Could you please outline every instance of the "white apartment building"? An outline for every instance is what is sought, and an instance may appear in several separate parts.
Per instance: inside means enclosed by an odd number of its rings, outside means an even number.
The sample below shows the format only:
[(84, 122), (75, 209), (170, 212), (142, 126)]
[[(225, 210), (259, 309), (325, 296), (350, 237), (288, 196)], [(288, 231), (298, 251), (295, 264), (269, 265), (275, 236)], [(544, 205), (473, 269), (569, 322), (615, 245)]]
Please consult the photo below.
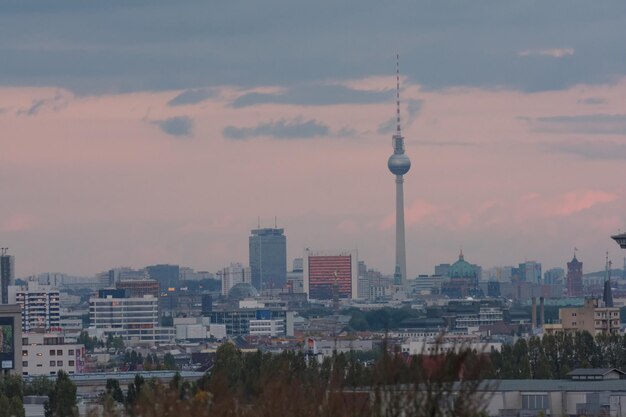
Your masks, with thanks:
[(23, 332), (29, 332), (35, 329), (55, 330), (60, 328), (60, 295), (57, 289), (49, 285), (42, 285), (35, 281), (28, 281), (27, 286), (9, 286), (8, 292), (9, 296), (9, 303), (21, 305), (22, 313), (22, 326)]
[(22, 373), (24, 376), (31, 375), (43, 375), (45, 376), (56, 375), (60, 369), (69, 374), (79, 373), (83, 372), (85, 352), (84, 344), (66, 344), (63, 335), (56, 333), (34, 333), (23, 333), (22, 338)]
[(217, 278), (221, 281), (222, 285), (222, 295), (226, 296), (231, 288), (236, 285), (240, 283), (251, 283), (251, 271), (249, 267), (245, 267), (239, 263), (231, 263), (231, 265), (217, 272)]
[(109, 295), (104, 298), (94, 297), (90, 298), (90, 305), (89, 309), (91, 333), (105, 338), (109, 334), (122, 337), (126, 344), (134, 345), (139, 344), (167, 343), (173, 340), (175, 336), (175, 329), (159, 327), (158, 298), (151, 295), (146, 295), (142, 297), (118, 298)]
[(285, 334), (286, 320), (282, 319), (270, 319), (266, 320), (260, 319), (255, 320), (249, 320), (249, 331), (250, 335), (259, 336), (265, 336), (276, 337)]

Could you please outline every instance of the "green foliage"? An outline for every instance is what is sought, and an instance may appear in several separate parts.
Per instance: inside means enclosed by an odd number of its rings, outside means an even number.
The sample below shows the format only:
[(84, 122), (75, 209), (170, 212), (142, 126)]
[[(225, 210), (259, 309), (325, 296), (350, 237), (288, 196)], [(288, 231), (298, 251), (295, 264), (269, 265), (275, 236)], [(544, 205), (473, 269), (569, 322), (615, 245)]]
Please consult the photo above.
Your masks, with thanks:
[(109, 334), (107, 338), (106, 344), (105, 344), (107, 349), (112, 348), (116, 350), (117, 351), (124, 349), (124, 345), (123, 338), (120, 336), (115, 337), (111, 334)]
[(178, 370), (178, 366), (175, 361), (174, 356), (170, 353), (169, 352), (164, 355), (163, 362), (163, 368), (166, 370)]
[(78, 417), (77, 401), (76, 394), (76, 386), (65, 372), (59, 370), (54, 388), (44, 405), (44, 409), (45, 417)]
[(520, 338), (513, 346), (504, 345), (501, 352), (492, 352), (491, 358), (496, 378), (505, 379), (561, 379), (566, 378), (567, 373), (577, 368), (626, 368), (626, 337), (618, 334), (600, 334), (594, 338), (589, 332), (579, 332), (575, 334), (560, 332), (553, 335), (547, 334), (542, 337), (531, 337), (527, 342)]
[(351, 317), (349, 324), (352, 329), (359, 331), (380, 331), (396, 329), (402, 326), (402, 322), (407, 319), (420, 317), (420, 312), (409, 308), (398, 309), (396, 308), (383, 308), (370, 311), (362, 311), (358, 309), (353, 309), (349, 310)]
[(86, 351), (91, 352), (93, 352), (94, 348), (98, 345), (98, 340), (96, 337), (90, 338), (87, 331), (82, 331), (78, 337), (77, 339), (77, 343), (82, 344), (85, 346)]
[(54, 389), (55, 383), (54, 381), (45, 376), (35, 376), (31, 378), (29, 383), (24, 383), (24, 395), (49, 396)]
[(106, 389), (105, 393), (111, 397), (115, 402), (120, 403), (124, 403), (124, 395), (120, 387), (118, 379), (107, 379), (106, 385)]
[(25, 417), (25, 411), (23, 403), (21, 397), (16, 396), (10, 399), (8, 410), (8, 415), (12, 417)]

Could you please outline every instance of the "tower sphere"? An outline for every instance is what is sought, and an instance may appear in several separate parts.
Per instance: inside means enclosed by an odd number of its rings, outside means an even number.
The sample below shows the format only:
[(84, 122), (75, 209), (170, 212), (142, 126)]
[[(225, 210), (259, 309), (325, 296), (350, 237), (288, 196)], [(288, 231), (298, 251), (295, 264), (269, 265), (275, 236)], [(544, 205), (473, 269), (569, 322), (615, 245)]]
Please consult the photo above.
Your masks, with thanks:
[(407, 173), (411, 167), (411, 163), (409, 157), (405, 154), (399, 154), (393, 153), (389, 158), (388, 163), (388, 167), (391, 172), (395, 175), (403, 175)]

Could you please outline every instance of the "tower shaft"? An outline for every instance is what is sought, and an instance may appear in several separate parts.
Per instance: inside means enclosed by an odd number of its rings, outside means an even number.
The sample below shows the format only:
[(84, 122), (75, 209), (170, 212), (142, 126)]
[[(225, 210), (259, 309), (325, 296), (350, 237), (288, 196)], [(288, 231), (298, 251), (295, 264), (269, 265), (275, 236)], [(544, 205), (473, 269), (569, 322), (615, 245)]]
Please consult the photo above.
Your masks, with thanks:
[(403, 175), (397, 175), (396, 178), (396, 266), (399, 267), (401, 274), (401, 285), (406, 285), (407, 276), (406, 273), (406, 261), (405, 238), (404, 211)]

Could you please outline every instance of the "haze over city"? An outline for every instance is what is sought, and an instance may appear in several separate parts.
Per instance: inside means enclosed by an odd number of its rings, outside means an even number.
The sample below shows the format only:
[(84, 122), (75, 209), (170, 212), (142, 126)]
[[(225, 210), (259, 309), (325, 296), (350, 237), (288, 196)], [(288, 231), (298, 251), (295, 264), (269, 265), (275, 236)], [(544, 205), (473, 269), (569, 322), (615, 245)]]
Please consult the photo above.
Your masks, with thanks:
[(15, 257), (18, 277), (50, 270), (89, 275), (117, 265), (140, 266), (169, 262), (211, 271), (248, 256), (247, 235), (261, 217), (261, 226), (272, 227), (276, 216), (287, 237), (288, 259), (302, 256), (303, 248), (356, 248), (369, 266), (391, 274), (394, 266), (394, 179), (386, 167), (395, 115), (395, 55), (400, 53), (402, 127), (412, 167), (404, 182), (408, 277), (431, 272), (435, 264), (454, 261), (461, 247), (470, 262), (487, 267), (538, 259), (546, 268), (565, 265), (576, 247), (587, 271), (603, 269), (607, 250), (617, 266), (623, 257), (608, 236), (625, 227), (623, 165), (626, 154), (626, 67), (623, 57), (625, 3), (594, 4), (580, 1), (535, 2), (532, 7), (496, 2), (480, 8), (474, 4), (401, 2), (394, 5), (372, 2), (299, 5), (282, 1), (241, 4), (114, 2), (89, 6), (68, 0), (48, 4), (11, 3), (0, 6), (0, 52), (4, 62), (0, 78), (0, 241)]

